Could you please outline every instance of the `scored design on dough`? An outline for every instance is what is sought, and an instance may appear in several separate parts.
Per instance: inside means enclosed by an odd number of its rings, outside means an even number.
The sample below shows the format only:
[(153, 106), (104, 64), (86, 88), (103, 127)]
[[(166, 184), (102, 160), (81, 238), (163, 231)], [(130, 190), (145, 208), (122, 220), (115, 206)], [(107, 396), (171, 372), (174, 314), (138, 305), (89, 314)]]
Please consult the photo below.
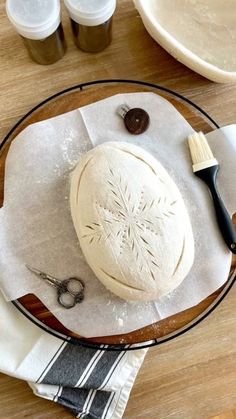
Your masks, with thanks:
[[(85, 226), (88, 232), (81, 237), (88, 240), (90, 244), (97, 243), (108, 240), (112, 236), (119, 246), (119, 257), (123, 253), (125, 246), (129, 247), (141, 272), (146, 268), (154, 281), (155, 279), (154, 270), (160, 268), (160, 264), (154, 254), (155, 252), (148, 240), (147, 232), (158, 237), (162, 237), (161, 223), (167, 218), (175, 216), (175, 206), (177, 200), (170, 201), (166, 196), (162, 196), (146, 201), (144, 194), (144, 187), (141, 191), (138, 204), (133, 198), (127, 182), (123, 180), (121, 175), (116, 173), (110, 168), (109, 170), (110, 174), (107, 180), (110, 192), (109, 196), (112, 201), (109, 208), (100, 202), (95, 203), (99, 220), (95, 220)], [(155, 205), (159, 210), (158, 216), (152, 216), (151, 212)]]

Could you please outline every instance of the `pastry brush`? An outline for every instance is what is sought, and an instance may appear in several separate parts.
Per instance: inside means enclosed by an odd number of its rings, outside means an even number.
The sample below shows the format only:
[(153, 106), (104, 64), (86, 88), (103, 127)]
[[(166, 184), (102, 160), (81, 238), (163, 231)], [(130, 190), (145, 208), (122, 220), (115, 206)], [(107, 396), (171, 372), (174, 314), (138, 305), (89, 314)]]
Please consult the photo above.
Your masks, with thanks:
[(236, 254), (236, 229), (226, 208), (221, 198), (217, 188), (216, 181), (217, 174), (219, 167), (218, 161), (214, 157), (206, 138), (202, 132), (197, 133), (195, 132), (188, 137), (188, 141), (193, 165), (193, 170), (194, 174), (204, 181), (207, 185), (211, 193), (215, 209), (218, 225), (225, 242), (232, 253)]

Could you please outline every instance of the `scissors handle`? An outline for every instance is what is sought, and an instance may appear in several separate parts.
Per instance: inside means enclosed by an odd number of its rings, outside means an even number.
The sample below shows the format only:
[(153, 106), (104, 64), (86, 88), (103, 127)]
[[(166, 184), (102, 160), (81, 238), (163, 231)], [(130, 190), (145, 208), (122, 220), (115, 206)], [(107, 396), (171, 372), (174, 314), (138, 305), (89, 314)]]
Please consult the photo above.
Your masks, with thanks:
[(60, 284), (58, 287), (58, 300), (59, 304), (65, 308), (69, 309), (73, 307), (78, 303), (82, 302), (84, 298), (84, 284), (82, 280), (78, 278), (74, 277), (71, 277), (60, 282)]

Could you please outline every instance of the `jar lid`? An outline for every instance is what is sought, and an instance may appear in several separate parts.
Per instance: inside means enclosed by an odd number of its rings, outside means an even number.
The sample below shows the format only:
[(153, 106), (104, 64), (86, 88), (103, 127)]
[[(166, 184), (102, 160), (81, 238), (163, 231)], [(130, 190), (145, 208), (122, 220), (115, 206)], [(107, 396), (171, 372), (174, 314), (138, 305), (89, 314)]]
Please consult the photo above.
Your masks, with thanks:
[(76, 22), (83, 25), (88, 26), (94, 26), (99, 25), (107, 21), (113, 14), (115, 10), (116, 6), (116, 0), (64, 0), (65, 5), (68, 10), (70, 17)]
[(7, 15), (10, 21), (13, 25), (19, 34), (26, 38), (31, 39), (43, 39), (49, 36), (56, 30), (60, 23), (60, 0), (6, 0), (6, 9)]

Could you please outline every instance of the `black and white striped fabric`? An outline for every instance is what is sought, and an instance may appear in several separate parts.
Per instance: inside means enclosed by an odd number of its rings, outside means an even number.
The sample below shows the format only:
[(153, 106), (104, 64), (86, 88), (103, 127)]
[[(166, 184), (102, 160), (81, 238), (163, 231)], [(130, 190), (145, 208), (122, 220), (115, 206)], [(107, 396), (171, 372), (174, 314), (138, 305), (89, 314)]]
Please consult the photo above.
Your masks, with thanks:
[(63, 342), (43, 331), (28, 320), (10, 303), (6, 302), (0, 293), (0, 318), (4, 318), (4, 324), (0, 321), (0, 371), (27, 381), (36, 395), (59, 403), (66, 407), (78, 418), (95, 419), (120, 419), (123, 415), (134, 380), (146, 354), (145, 349), (128, 352), (126, 346), (123, 351), (106, 351), (106, 346), (102, 345), (100, 350), (73, 345), (69, 342)]

